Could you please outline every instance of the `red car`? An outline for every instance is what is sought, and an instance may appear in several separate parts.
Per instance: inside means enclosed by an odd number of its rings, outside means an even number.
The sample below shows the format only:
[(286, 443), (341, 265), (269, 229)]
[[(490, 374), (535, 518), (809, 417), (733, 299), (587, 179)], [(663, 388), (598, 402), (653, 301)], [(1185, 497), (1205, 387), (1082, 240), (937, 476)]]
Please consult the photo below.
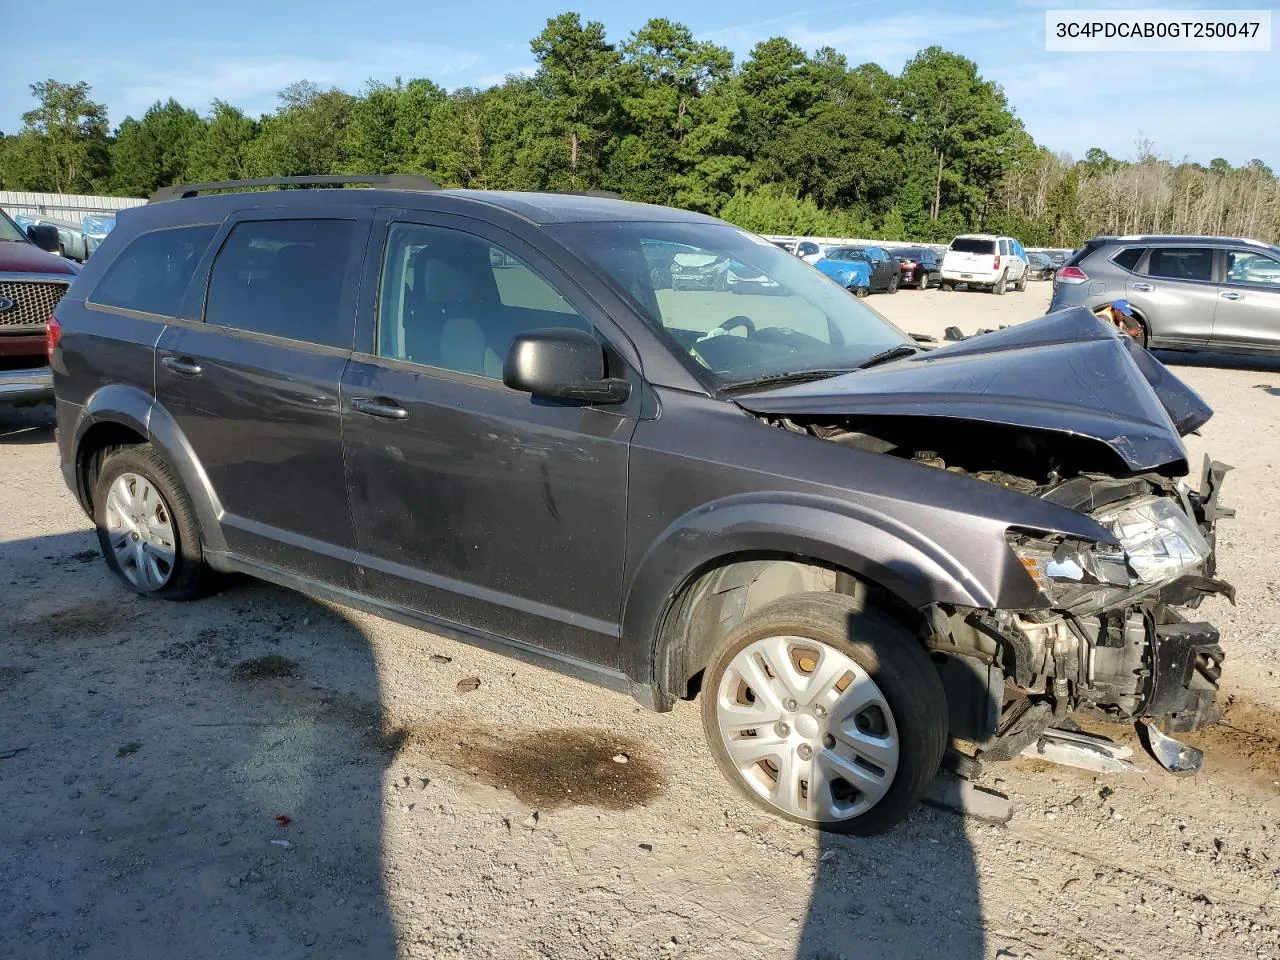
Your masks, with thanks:
[(78, 266), (43, 247), (57, 248), (56, 228), (34, 226), (29, 235), (0, 210), (0, 403), (39, 401), (53, 397), (52, 381), (47, 358), (48, 319), (78, 272)]

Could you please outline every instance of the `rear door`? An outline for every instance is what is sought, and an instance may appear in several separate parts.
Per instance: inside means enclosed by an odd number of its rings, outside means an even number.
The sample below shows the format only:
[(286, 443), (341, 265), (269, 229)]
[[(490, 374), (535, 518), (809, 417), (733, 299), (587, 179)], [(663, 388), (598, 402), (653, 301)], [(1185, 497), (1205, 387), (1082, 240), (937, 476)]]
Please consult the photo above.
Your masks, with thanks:
[(183, 315), (199, 319), (172, 322), (157, 344), (156, 389), (158, 400), (175, 417), (210, 481), (221, 507), (223, 531), (232, 553), (278, 569), (345, 587), (354, 587), (354, 542), (346, 491), (341, 440), (340, 387), (342, 374), (351, 354), (359, 279), (368, 232), (368, 214), (339, 210), (309, 213), (255, 213), (229, 219), (205, 260), (206, 282), (191, 292)]
[(1280, 259), (1267, 252), (1246, 247), (1224, 250), (1224, 283), (1219, 295), (1211, 337), (1213, 345), (1236, 349), (1280, 354)]
[(1127, 278), (1127, 297), (1147, 321), (1150, 336), (1154, 346), (1187, 347), (1202, 346), (1207, 343), (1213, 328), (1220, 286), (1214, 279), (1215, 250), (1211, 246), (1158, 246), (1148, 249), (1135, 274)]

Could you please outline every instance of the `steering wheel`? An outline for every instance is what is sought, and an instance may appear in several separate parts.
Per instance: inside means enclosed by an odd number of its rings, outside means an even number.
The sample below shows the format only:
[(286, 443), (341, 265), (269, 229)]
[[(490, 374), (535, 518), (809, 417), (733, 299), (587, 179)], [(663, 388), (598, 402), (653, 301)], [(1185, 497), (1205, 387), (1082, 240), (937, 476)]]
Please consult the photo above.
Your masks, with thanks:
[(748, 338), (756, 332), (756, 328), (754, 322), (748, 317), (744, 315), (737, 315), (720, 324), (718, 329), (727, 332), (740, 326), (745, 330)]

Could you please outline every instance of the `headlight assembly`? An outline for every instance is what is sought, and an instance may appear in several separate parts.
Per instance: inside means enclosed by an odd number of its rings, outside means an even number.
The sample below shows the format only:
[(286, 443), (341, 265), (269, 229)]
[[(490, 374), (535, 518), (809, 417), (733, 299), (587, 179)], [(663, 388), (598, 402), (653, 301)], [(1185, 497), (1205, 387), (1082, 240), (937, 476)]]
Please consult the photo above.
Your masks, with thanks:
[(1105, 508), (1091, 515), (1120, 542), (1118, 547), (1088, 541), (1043, 539), (1014, 531), (1008, 533), (1009, 544), (1031, 578), (1055, 607), (1074, 608), (1091, 598), (1091, 608), (1110, 598), (1178, 579), (1202, 563), (1212, 551), (1195, 522), (1183, 510), (1176, 500), (1167, 497), (1144, 496)]
[(1210, 555), (1211, 549), (1195, 522), (1188, 516), (1176, 501), (1166, 497), (1147, 496), (1095, 513), (1094, 518), (1117, 538), (1123, 546), (1129, 567), (1142, 583), (1149, 584), (1171, 581), (1201, 563)]

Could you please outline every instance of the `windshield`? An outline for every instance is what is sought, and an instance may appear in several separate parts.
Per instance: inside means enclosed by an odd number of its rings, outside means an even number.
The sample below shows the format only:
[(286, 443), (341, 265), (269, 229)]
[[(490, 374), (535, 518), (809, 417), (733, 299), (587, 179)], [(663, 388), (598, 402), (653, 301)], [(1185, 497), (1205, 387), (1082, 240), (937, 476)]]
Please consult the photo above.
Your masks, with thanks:
[(7, 241), (24, 241), (26, 238), (22, 230), (2, 211), (0, 211), (0, 242)]
[(841, 261), (869, 261), (868, 256), (864, 250), (860, 248), (839, 248), (828, 253), (827, 259)]
[[(912, 342), (906, 335), (822, 273), (763, 239), (724, 223), (586, 222), (554, 225), (545, 228), (593, 268), (671, 342), (673, 347), (721, 388), (808, 372), (851, 370), (894, 347)], [(670, 250), (671, 263), (665, 263), (657, 254)]]

